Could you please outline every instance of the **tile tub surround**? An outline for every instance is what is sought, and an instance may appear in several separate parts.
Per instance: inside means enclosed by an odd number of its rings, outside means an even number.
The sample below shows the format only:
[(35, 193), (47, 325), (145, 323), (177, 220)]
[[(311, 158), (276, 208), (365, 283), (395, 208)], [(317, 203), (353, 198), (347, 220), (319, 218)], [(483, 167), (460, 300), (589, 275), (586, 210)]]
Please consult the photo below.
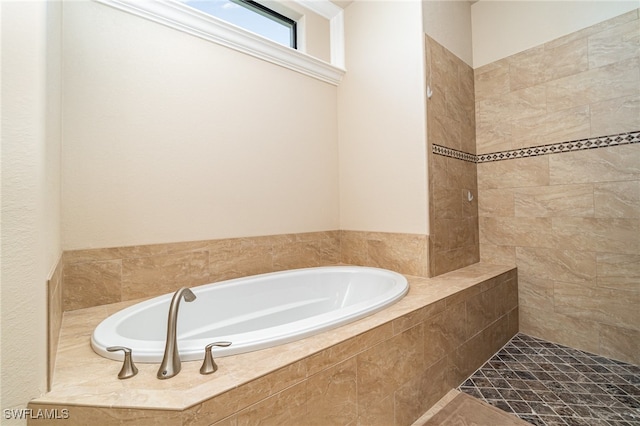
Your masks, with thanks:
[(174, 291), (184, 285), (193, 286), (264, 273), (299, 268), (332, 265), (339, 263), (386, 268), (408, 275), (427, 276), (427, 249), (428, 239), (427, 235), (340, 230), (333, 231), (236, 238), (190, 242), (67, 251), (63, 257), (63, 310), (67, 311), (160, 295)]
[(409, 275), (428, 276), (428, 235), (339, 230), (332, 231), (252, 237), (69, 251), (63, 253), (48, 284), (48, 388), (50, 387), (56, 356), (63, 312), (155, 296), (175, 291), (180, 287), (210, 283), (246, 276), (297, 268), (333, 265), (339, 263), (385, 268)]
[[(517, 278), (515, 269), (487, 264), (476, 264), (435, 278), (409, 277), (410, 290), (406, 297), (385, 310), (339, 328), (289, 344), (250, 353), (217, 359), (220, 370), (212, 376), (201, 376), (198, 372), (200, 361), (185, 362), (181, 373), (170, 380), (162, 381), (155, 378), (156, 364), (137, 364), (140, 371), (133, 379), (121, 381), (115, 378), (121, 364), (99, 357), (90, 350), (89, 337), (96, 324), (109, 314), (133, 303), (124, 302), (68, 312), (64, 316), (52, 391), (30, 403), (29, 408), (70, 409), (67, 424), (231, 424), (236, 425), (257, 423), (257, 419), (274, 424), (410, 424), (451, 389), (458, 385), (510, 339), (518, 331)], [(47, 422), (34, 420), (33, 425)]]
[[(640, 128), (640, 22), (638, 9), (577, 32), (476, 69), (475, 80), (480, 256), (482, 261), (517, 266), (519, 275), (520, 332), (615, 359), (640, 364), (640, 227), (640, 145), (637, 134)], [(524, 156), (536, 146), (545, 155)], [(588, 145), (597, 149), (581, 149)]]

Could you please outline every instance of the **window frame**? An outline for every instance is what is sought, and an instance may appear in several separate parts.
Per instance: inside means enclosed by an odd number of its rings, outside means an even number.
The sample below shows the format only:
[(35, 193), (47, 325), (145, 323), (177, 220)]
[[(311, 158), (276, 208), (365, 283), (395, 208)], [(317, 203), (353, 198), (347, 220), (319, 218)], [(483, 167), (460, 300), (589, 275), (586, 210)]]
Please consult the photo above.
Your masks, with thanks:
[(233, 49), (290, 69), (337, 86), (344, 75), (344, 45), (343, 10), (328, 0), (294, 0), (299, 4), (329, 20), (330, 30), (331, 64), (261, 36), (173, 0), (93, 0), (99, 3), (127, 12), (201, 38)]
[(289, 28), (290, 32), (289, 47), (296, 49), (298, 48), (297, 43), (297, 22), (293, 19), (281, 14), (276, 11), (253, 0), (229, 0), (265, 17), (283, 25), (284, 26)]

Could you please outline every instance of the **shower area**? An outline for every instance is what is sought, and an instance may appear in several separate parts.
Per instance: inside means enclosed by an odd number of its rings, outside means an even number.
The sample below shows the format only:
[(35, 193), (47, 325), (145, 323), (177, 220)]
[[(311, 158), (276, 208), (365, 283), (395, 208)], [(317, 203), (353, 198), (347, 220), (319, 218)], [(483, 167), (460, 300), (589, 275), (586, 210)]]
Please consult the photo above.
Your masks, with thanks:
[[(637, 9), (472, 69), (433, 38), (426, 36), (427, 103), (430, 197), (430, 272), (436, 275), (477, 261), (518, 266), (519, 334), (457, 389), (535, 425), (627, 425), (640, 423), (640, 310), (640, 180), (640, 23)], [(486, 13), (499, 12), (487, 5)]]

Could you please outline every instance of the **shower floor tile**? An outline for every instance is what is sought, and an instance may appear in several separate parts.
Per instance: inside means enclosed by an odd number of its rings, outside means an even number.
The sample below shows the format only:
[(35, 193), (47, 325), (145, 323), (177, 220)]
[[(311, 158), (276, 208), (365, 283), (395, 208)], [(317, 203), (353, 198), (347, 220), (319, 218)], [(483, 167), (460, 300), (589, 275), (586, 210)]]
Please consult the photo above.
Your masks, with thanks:
[(534, 425), (546, 426), (557, 425), (582, 426), (623, 426), (640, 425), (640, 367), (567, 347), (519, 333), (459, 387), (460, 391), (484, 401), (502, 410), (513, 414)]

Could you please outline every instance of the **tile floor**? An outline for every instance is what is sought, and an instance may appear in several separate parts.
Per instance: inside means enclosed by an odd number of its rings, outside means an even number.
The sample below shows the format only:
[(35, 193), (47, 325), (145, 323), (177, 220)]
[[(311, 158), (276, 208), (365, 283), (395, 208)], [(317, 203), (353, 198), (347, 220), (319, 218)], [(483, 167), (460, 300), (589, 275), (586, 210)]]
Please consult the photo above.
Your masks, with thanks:
[(553, 425), (590, 426), (610, 425), (621, 426), (640, 425), (640, 367), (606, 358), (518, 333), (515, 337), (459, 387), (460, 391), (480, 399), (500, 409), (513, 414), (534, 425), (549, 426)]

